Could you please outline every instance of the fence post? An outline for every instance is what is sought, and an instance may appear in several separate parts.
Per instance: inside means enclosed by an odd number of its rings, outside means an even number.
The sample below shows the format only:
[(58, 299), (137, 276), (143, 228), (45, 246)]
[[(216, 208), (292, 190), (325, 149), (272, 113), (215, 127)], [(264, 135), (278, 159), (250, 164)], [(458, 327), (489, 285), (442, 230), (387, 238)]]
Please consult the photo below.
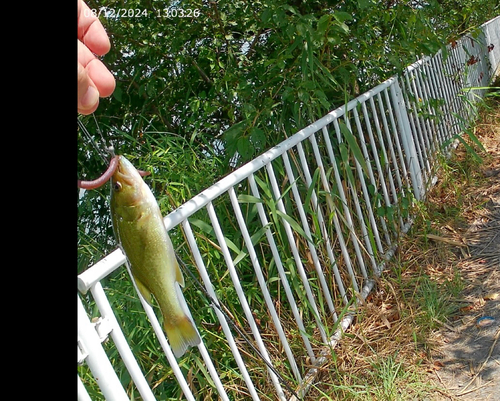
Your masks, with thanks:
[(399, 77), (390, 87), (391, 95), (396, 113), (396, 117), (407, 161), (408, 168), (412, 184), (414, 196), (418, 200), (422, 200), (425, 193), (425, 189), (423, 183), (422, 172), (418, 157), (414, 140), (411, 130), (406, 106), (399, 83)]
[(487, 46), (493, 45), (493, 47), (488, 50), (488, 55), (490, 62), (490, 73), (489, 79), (493, 78), (500, 62), (500, 16), (498, 16), (493, 20), (489, 21), (481, 26), (483, 33), (484, 31)]
[(86, 361), (106, 400), (115, 401), (128, 401), (129, 399), (117, 376), (111, 363), (101, 344), (99, 337), (94, 327), (91, 323), (84, 308), (79, 296), (77, 296), (78, 300), (78, 337), (87, 354)]

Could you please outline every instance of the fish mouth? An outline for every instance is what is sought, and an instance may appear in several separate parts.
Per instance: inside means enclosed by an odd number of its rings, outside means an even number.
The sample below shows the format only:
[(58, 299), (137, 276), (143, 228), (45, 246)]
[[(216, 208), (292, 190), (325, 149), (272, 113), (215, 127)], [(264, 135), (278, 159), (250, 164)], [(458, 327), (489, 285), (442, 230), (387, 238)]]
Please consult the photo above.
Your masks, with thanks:
[(122, 185), (133, 186), (136, 180), (134, 168), (127, 165), (127, 160), (120, 156), (118, 165), (116, 170), (113, 176), (113, 181), (122, 183)]
[(119, 166), (113, 177), (113, 181), (122, 183), (122, 185), (132, 186), (134, 183), (134, 178), (129, 172), (125, 171), (121, 171), (121, 170), (120, 166)]

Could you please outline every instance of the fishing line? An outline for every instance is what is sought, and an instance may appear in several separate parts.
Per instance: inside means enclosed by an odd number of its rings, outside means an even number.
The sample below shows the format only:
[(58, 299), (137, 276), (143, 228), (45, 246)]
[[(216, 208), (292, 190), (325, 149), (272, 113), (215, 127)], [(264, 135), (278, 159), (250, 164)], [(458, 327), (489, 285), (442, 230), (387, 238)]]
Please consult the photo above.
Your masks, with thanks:
[(99, 127), (95, 114), (92, 114), (96, 125), (96, 130), (100, 137), (103, 144), (104, 144), (105, 152), (101, 150), (97, 143), (95, 139), (89, 132), (81, 120), (77, 118), (77, 121), (80, 128), (85, 137), (92, 146), (96, 151), (99, 156), (106, 165), (109, 161), (109, 154), (112, 158), (115, 156), (113, 144), (108, 145), (104, 137), (102, 132)]
[(108, 162), (107, 155), (103, 152), (101, 150), (97, 144), (95, 140), (91, 135), (85, 126), (80, 119), (77, 119), (78, 124), (82, 133), (87, 140), (92, 146), (103, 161), (106, 165)]
[(203, 285), (191, 271), (177, 253), (176, 254), (177, 259), (183, 269), (192, 279), (196, 287), (201, 290), (204, 295), (213, 308), (215, 308), (220, 311), (233, 328), (243, 339), (266, 365), (278, 378), (283, 385), (299, 400), (301, 399), (291, 386), (262, 354), (243, 331), (238, 327), (236, 323), (223, 309), (228, 309), (223, 303), (215, 301), (205, 288)]
[[(266, 365), (278, 378), (281, 383), (299, 400), (301, 399), (291, 386), (274, 367), (271, 363), (267, 361), (260, 351), (252, 342), (244, 332), (239, 328), (234, 320), (223, 309), (227, 309), (228, 308), (219, 301), (219, 304), (215, 301), (202, 284), (187, 266), (176, 252), (176, 257), (183, 269), (192, 279), (196, 287), (201, 290), (207, 300), (213, 308), (217, 308), (222, 314), (232, 327), (251, 348)], [(105, 163), (108, 163), (106, 156), (101, 150), (94, 139), (81, 121), (77, 119), (78, 124), (83, 134), (95, 149), (98, 154)], [(93, 115), (95, 120), (98, 133), (101, 137), (103, 143), (106, 145), (106, 142), (99, 128), (95, 115)], [(114, 150), (113, 146), (107, 146), (105, 150), (114, 157)]]
[(103, 143), (105, 144), (107, 150), (109, 148), (101, 130), (99, 126), (99, 124), (94, 113), (92, 113), (92, 116), (94, 120), (96, 127), (97, 132), (100, 136)]

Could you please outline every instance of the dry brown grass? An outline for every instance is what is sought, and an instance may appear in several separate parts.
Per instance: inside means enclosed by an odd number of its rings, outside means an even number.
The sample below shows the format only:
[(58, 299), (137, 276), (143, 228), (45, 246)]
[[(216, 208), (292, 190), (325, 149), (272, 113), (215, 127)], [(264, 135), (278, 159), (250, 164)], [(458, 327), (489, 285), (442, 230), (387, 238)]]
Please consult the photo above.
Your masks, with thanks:
[(442, 162), (436, 186), (431, 190), (426, 201), (417, 212), (417, 217), (410, 233), (401, 240), (398, 252), (360, 310), (355, 322), (335, 350), (335, 354), (328, 366), (324, 366), (318, 381), (306, 398), (312, 400), (410, 400), (459, 399), (454, 391), (446, 386), (438, 373), (445, 367), (442, 359), (436, 357), (446, 342), (443, 330), (454, 331), (458, 320), (468, 313), (484, 306), (485, 298), (484, 289), (488, 282), (500, 282), (499, 247), (500, 243), (499, 224), (489, 227), (480, 223), (492, 221), (491, 204), (500, 204), (500, 100), (494, 100), (482, 111), (474, 132), (484, 146), (484, 151), (476, 150), (483, 160), (480, 164), (460, 145), (450, 159)]

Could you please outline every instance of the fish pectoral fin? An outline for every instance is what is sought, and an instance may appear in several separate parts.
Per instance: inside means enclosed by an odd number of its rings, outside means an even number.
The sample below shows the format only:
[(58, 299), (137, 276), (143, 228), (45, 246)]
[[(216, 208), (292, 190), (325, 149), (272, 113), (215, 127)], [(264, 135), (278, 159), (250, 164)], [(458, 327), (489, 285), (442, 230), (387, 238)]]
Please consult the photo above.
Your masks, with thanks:
[(133, 277), (139, 291), (143, 297), (149, 305), (152, 305), (152, 294), (150, 290), (139, 280), (134, 276)]

